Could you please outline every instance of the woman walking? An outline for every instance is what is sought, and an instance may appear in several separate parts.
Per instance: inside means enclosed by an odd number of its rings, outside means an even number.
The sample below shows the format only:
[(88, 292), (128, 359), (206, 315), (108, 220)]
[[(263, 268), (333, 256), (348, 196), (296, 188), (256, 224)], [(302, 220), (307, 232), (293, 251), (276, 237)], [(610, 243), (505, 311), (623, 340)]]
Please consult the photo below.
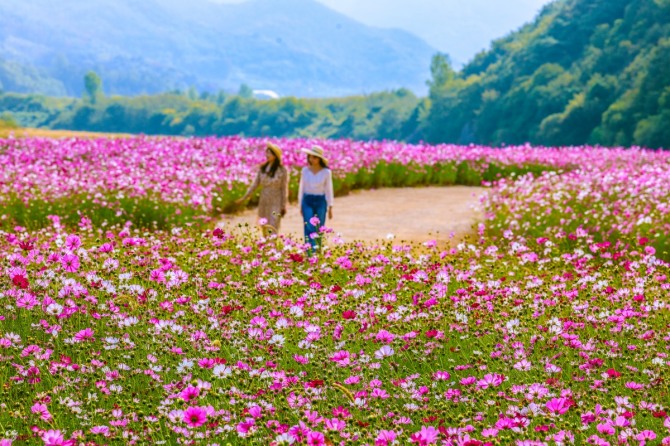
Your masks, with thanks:
[(288, 173), (286, 169), (282, 164), (282, 150), (276, 145), (271, 143), (267, 143), (266, 148), (266, 162), (262, 164), (256, 174), (254, 181), (249, 187), (244, 196), (234, 202), (239, 205), (250, 197), (259, 186), (262, 187), (258, 209), (259, 222), (262, 228), (264, 235), (275, 234), (279, 231), (282, 217), (286, 214), (288, 199)]
[(328, 167), (323, 148), (315, 145), (310, 148), (304, 148), (300, 150), (307, 154), (308, 166), (302, 169), (298, 196), (300, 208), (304, 223), (304, 231), (305, 239), (311, 246), (312, 252), (321, 246), (321, 239), (319, 228), (326, 224), (326, 215), (331, 220), (333, 216), (332, 211), (334, 200), (332, 173)]

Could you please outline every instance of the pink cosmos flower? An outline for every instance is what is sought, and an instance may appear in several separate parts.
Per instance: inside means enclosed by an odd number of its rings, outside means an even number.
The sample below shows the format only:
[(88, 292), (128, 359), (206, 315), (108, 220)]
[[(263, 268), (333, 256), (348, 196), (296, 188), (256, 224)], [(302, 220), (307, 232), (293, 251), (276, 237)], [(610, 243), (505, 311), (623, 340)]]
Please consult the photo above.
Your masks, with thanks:
[(315, 431), (311, 431), (306, 435), (307, 445), (312, 446), (321, 446), (325, 444), (325, 437), (323, 433)]
[(212, 368), (216, 365), (216, 361), (214, 359), (210, 358), (204, 358), (200, 360), (199, 359), (198, 364), (201, 368), (208, 369)]
[(160, 283), (166, 282), (165, 281), (165, 274), (162, 270), (158, 269), (154, 270), (152, 270), (150, 274), (150, 280)]
[(380, 430), (377, 437), (375, 442), (375, 446), (389, 446), (394, 442), (397, 437), (397, 435), (394, 431), (390, 430)]
[(476, 383), (477, 381), (476, 377), (472, 376), (468, 377), (467, 377), (460, 380), (460, 384), (464, 386), (468, 386)]
[(614, 421), (614, 425), (619, 428), (623, 428), (628, 427), (630, 426), (630, 422), (626, 417), (622, 416), (617, 416)]
[(80, 264), (80, 260), (76, 255), (72, 254), (66, 254), (60, 258), (62, 266), (66, 272), (74, 273), (79, 270)]
[(114, 249), (114, 245), (111, 243), (103, 243), (98, 249), (99, 252), (106, 253), (112, 252)]
[(395, 336), (391, 333), (386, 330), (380, 330), (375, 337), (376, 340), (380, 342), (386, 343), (390, 343), (394, 341)]
[(65, 245), (67, 249), (73, 252), (79, 248), (81, 247), (82, 243), (80, 237), (76, 235), (72, 234), (73, 235), (68, 235), (66, 238)]
[(375, 398), (386, 399), (390, 397), (390, 395), (384, 390), (379, 388), (375, 388), (371, 393), (371, 397)]
[(262, 417), (262, 408), (259, 406), (256, 405), (249, 408), (249, 413), (253, 418), (257, 419)]
[(608, 422), (598, 424), (596, 427), (597, 431), (602, 434), (608, 435), (612, 435), (616, 432), (612, 424), (608, 421)]
[(301, 364), (305, 364), (309, 363), (309, 359), (307, 357), (300, 355), (295, 354), (293, 357), (295, 361)]
[(333, 354), (329, 359), (332, 361), (336, 362), (339, 367), (345, 367), (350, 364), (351, 360), (349, 352), (345, 350), (341, 350)]
[(52, 420), (53, 418), (48, 409), (46, 405), (40, 403), (36, 403), (31, 407), (31, 411), (36, 414), (39, 414), (40, 418), (45, 421), (48, 422)]
[(345, 429), (346, 425), (345, 421), (341, 420), (337, 418), (334, 418), (330, 419), (325, 419), (324, 423), (326, 428), (327, 429), (331, 431), (342, 431)]
[(546, 403), (546, 407), (549, 411), (549, 412), (553, 414), (557, 414), (561, 415), (568, 411), (572, 404), (571, 400), (562, 396), (561, 398), (553, 398)]
[(96, 426), (90, 429), (91, 434), (101, 434), (105, 436), (106, 436), (110, 435), (110, 431), (108, 426), (107, 426), (101, 425), (103, 426)]
[(439, 431), (434, 428), (435, 427), (429, 426), (427, 427), (423, 426), (420, 431), (413, 434), (410, 438), (410, 442), (416, 443), (420, 446), (426, 446), (431, 445), (436, 443), (439, 436)]
[(644, 430), (636, 435), (635, 439), (639, 441), (653, 440), (657, 438), (657, 437), (655, 432), (650, 430)]
[(433, 379), (438, 380), (449, 380), (451, 376), (448, 371), (438, 371), (433, 374)]
[(91, 328), (87, 328), (82, 330), (75, 334), (74, 339), (78, 342), (80, 342), (93, 339), (94, 333), (94, 332)]
[(71, 444), (70, 440), (65, 440), (64, 435), (60, 430), (49, 430), (44, 432), (41, 437), (43, 441), (45, 446), (65, 446)]
[(189, 428), (196, 428), (203, 425), (207, 419), (207, 413), (205, 409), (195, 406), (197, 407), (190, 407), (185, 410), (183, 414), (183, 420)]
[(477, 387), (480, 389), (486, 389), (489, 387), (495, 387), (499, 386), (503, 383), (505, 378), (504, 375), (494, 373), (485, 375), (483, 379), (477, 381)]
[(245, 421), (239, 422), (236, 428), (236, 429), (239, 435), (243, 437), (247, 436), (255, 430), (255, 420), (252, 418), (246, 418)]
[(486, 438), (491, 437), (495, 437), (498, 435), (499, 431), (498, 429), (494, 428), (486, 428), (482, 430), (482, 436)]
[(200, 389), (198, 387), (188, 386), (180, 393), (180, 396), (184, 401), (189, 402), (194, 400), (198, 397), (200, 393)]

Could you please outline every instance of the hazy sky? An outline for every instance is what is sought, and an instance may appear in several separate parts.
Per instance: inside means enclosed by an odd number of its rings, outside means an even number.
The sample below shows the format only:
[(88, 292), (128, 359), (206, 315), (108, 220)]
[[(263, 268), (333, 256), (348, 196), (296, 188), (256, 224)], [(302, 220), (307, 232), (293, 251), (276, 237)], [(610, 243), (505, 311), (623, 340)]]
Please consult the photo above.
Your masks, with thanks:
[[(457, 66), (469, 61), (479, 50), (486, 49), (493, 39), (501, 37), (518, 28), (535, 17), (543, 5), (550, 3), (550, 0), (316, 0), (367, 25), (389, 28), (398, 28), (407, 30), (422, 38), (438, 50), (448, 53)], [(220, 2), (237, 3), (245, 0), (211, 0)]]

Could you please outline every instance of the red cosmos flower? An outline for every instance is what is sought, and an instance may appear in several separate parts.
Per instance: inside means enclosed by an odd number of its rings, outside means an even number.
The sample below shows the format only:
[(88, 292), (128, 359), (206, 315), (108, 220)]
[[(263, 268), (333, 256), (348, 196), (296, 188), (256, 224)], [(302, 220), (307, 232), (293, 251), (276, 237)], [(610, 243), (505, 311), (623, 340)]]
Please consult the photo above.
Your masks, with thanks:
[(640, 237), (638, 241), (638, 243), (642, 246), (646, 245), (649, 241), (650, 240), (646, 237)]
[(12, 280), (13, 284), (18, 287), (22, 289), (26, 289), (29, 285), (28, 279), (21, 275), (17, 275), (12, 278)]
[(229, 305), (226, 305), (222, 307), (221, 312), (223, 315), (227, 315), (231, 313), (234, 309), (233, 307)]
[(295, 253), (291, 253), (293, 254), (289, 254), (289, 258), (294, 262), (297, 263), (301, 263), (304, 261), (304, 257), (302, 255)]
[(21, 241), (19, 244), (19, 246), (22, 250), (26, 251), (30, 251), (34, 249), (34, 245), (32, 242), (28, 241)]
[(667, 416), (667, 412), (665, 411), (656, 411), (652, 412), (653, 417), (658, 418), (664, 418)]
[(559, 379), (555, 378), (549, 378), (545, 380), (546, 384), (553, 386), (559, 384)]
[(217, 238), (223, 238), (224, 234), (225, 234), (223, 230), (220, 228), (215, 228), (212, 233), (213, 236)]
[(438, 331), (433, 329), (434, 330), (430, 330), (426, 331), (425, 336), (428, 338), (434, 338), (438, 335)]
[(355, 318), (356, 317), (356, 313), (354, 311), (350, 310), (346, 310), (342, 313), (342, 317), (345, 319), (350, 320)]
[(608, 377), (613, 378), (617, 378), (621, 376), (621, 375), (622, 374), (614, 369), (611, 368), (606, 371)]

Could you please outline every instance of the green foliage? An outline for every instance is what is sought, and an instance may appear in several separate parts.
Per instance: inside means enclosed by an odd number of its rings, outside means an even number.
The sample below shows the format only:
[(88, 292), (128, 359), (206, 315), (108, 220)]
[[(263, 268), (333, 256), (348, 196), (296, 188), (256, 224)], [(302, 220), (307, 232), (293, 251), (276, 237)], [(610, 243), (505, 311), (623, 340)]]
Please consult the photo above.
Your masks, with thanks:
[(19, 127), (16, 121), (12, 115), (8, 113), (4, 113), (0, 114), (0, 129), (15, 129)]
[(666, 92), (670, 85), (670, 10), (666, 1), (643, 0), (558, 0), (546, 6), (534, 22), (507, 36), (494, 42), (490, 50), (479, 54), (454, 77), (442, 55), (435, 56), (431, 69), (433, 79), (429, 82), (431, 106), (424, 126), (426, 140), (434, 142), (479, 143), (496, 145), (528, 142), (549, 145), (597, 144), (611, 146), (637, 144), (652, 147), (670, 147), (670, 141), (667, 137), (667, 116), (670, 106)]
[(251, 87), (246, 84), (241, 84), (238, 92), (238, 96), (245, 99), (249, 99), (253, 97), (253, 91)]
[(84, 78), (84, 82), (87, 98), (91, 104), (95, 104), (101, 99), (103, 95), (102, 86), (102, 80), (94, 71), (90, 71), (86, 73)]
[(324, 99), (301, 99), (290, 97), (273, 100), (263, 100), (219, 93), (215, 95), (200, 93), (192, 89), (185, 94), (177, 92), (148, 96), (129, 97), (96, 95), (97, 100), (59, 100), (34, 95), (0, 94), (0, 112), (10, 111), (23, 126), (119, 133), (141, 133), (155, 135), (182, 135), (187, 136), (230, 135), (290, 137), (332, 137), (368, 140), (373, 139), (403, 140), (416, 135), (425, 115), (423, 106), (415, 95), (407, 89), (344, 98)]

